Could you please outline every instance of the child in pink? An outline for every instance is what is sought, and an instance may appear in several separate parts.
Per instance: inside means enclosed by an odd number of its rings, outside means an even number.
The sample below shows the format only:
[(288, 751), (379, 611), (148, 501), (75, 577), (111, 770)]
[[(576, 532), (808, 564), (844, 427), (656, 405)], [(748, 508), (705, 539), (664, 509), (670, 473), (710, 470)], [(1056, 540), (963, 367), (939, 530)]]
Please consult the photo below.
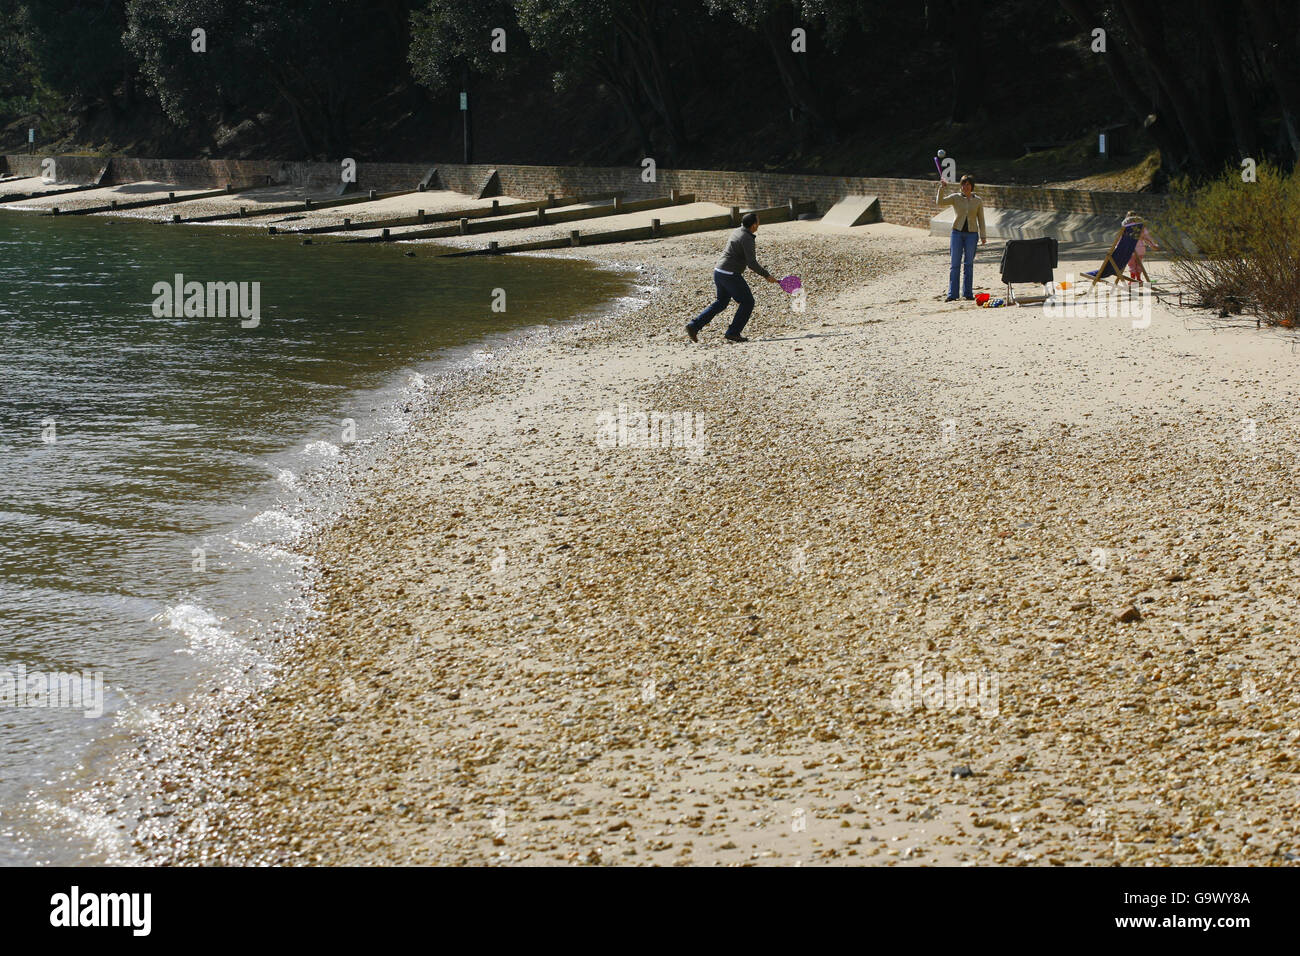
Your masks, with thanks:
[(1129, 270), (1131, 279), (1139, 282), (1143, 273), (1142, 260), (1148, 246), (1159, 250), (1159, 245), (1154, 239), (1142, 220), (1134, 211), (1130, 210), (1121, 224), (1125, 229), (1135, 224), (1141, 224), (1141, 231), (1132, 255), (1129, 261)]

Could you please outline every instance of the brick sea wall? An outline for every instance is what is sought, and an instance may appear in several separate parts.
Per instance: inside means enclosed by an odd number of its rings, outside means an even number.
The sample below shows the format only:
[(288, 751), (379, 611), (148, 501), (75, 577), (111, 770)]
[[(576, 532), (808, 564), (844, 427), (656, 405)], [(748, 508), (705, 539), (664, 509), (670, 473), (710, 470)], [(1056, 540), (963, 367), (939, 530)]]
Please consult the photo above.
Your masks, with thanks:
[[(672, 188), (695, 195), (698, 200), (750, 207), (777, 206), (792, 198), (815, 203), (819, 214), (847, 195), (861, 194), (878, 196), (884, 221), (925, 229), (937, 209), (934, 203), (935, 182), (923, 180), (807, 175), (735, 171), (659, 169), (656, 183), (643, 182), (641, 167), (597, 167), (365, 162), (357, 164), (357, 188), (384, 192), (412, 189), (436, 165), (441, 187), (476, 195), (493, 171), (497, 172), (501, 194), (526, 199), (542, 198), (548, 193), (567, 196), (622, 190), (630, 201), (665, 195)], [(111, 183), (151, 180), (187, 186), (247, 185), (272, 180), (322, 189), (339, 184), (341, 166), (335, 163), (228, 160), (174, 160), (113, 157), (107, 179)], [(980, 185), (977, 190), (990, 208), (1096, 215), (1118, 220), (1130, 207), (1149, 217), (1163, 210), (1165, 197), (1143, 193), (1125, 193), (1018, 186)], [(107, 160), (101, 157), (54, 156), (59, 182), (85, 182), (94, 178)], [(41, 154), (5, 156), (10, 174), (41, 175)]]

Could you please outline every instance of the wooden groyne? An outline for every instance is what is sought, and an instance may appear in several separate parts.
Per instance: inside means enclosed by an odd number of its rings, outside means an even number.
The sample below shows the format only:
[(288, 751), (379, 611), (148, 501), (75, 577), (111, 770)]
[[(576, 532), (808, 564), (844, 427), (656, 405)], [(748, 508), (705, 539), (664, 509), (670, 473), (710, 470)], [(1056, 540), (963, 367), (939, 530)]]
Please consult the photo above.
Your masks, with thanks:
[(251, 210), (242, 207), (235, 213), (224, 213), (177, 219), (173, 219), (172, 223), (201, 223), (216, 222), (225, 220), (263, 218), (267, 216), (318, 210), (366, 203), (410, 194), (423, 190), (413, 189), (407, 189), (384, 193), (371, 190), (365, 195), (323, 200), (306, 200), (300, 203), (287, 204)]
[(462, 219), (484, 218), (575, 205), (621, 200), (626, 193), (620, 192), (609, 192), (582, 196), (556, 198), (553, 193), (543, 200), (521, 201), (503, 204), (498, 199), (493, 199), (490, 206), (481, 206), (427, 213), (419, 209), (415, 215), (385, 219), (353, 221), (345, 218), (344, 223), (278, 231), (295, 234), (318, 234), (348, 231), (403, 227), (436, 222), (457, 222)]
[(174, 191), (168, 193), (168, 197), (120, 202), (115, 199), (103, 205), (64, 210), (54, 207), (47, 215), (88, 215), (114, 212), (165, 205), (170, 205), (236, 194), (263, 188), (268, 188), (266, 184), (248, 185), (237, 188), (231, 184), (220, 190), (197, 193), (177, 197)]
[(616, 198), (607, 206), (603, 205), (554, 210), (543, 207), (537, 209), (535, 217), (517, 217), (473, 222), (463, 217), (457, 225), (418, 230), (392, 235), (387, 231), (376, 237), (360, 237), (344, 240), (348, 243), (371, 243), (433, 238), (511, 230), (612, 216), (694, 203), (695, 196), (679, 194), (675, 192), (670, 196), (630, 203), (625, 203)]
[[(452, 258), (525, 252), (547, 249), (596, 245), (644, 240), (731, 228), (739, 225), (742, 215), (742, 207), (735, 206), (729, 213), (663, 224), (657, 218), (648, 225), (609, 231), (584, 234), (575, 229), (566, 236), (507, 245), (491, 242), (486, 248), (443, 254), (442, 258)], [(763, 222), (778, 222), (792, 220), (801, 214), (814, 212), (814, 203), (791, 200), (784, 205), (753, 210)]]

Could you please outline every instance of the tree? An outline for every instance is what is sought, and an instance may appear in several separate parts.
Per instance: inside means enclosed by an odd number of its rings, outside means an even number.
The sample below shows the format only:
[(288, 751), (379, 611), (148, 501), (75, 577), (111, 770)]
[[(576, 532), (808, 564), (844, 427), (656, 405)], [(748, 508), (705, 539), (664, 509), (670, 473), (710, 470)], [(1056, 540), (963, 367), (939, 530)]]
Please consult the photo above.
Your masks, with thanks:
[[(473, 76), (504, 76), (529, 56), (523, 31), (519, 29), (512, 3), (501, 0), (428, 0), (425, 6), (411, 14), (411, 41), (408, 53), (412, 74), (419, 83), (434, 92), (443, 92), (456, 85), (469, 96), (469, 111), (465, 118), (465, 156), (472, 156), (473, 107), (476, 101)], [(504, 41), (504, 51), (493, 47)]]
[[(304, 152), (310, 158), (332, 159), (354, 152), (358, 129), (365, 119), (364, 108), (402, 79), (404, 65), (393, 55), (408, 45), (409, 0), (296, 0), (292, 5), (266, 0), (128, 0), (126, 42), (171, 120), (182, 127), (216, 110), (223, 115), (239, 108), (264, 106), (267, 99), (278, 96), (287, 107)], [(202, 30), (204, 50), (199, 52), (194, 30)]]
[[(518, 0), (516, 6), (520, 23), (529, 34), (534, 46), (547, 52), (558, 65), (558, 83), (579, 82), (585, 78), (596, 78), (613, 89), (641, 140), (647, 156), (658, 148), (666, 161), (681, 155), (689, 143), (684, 115), (673, 79), (672, 41), (677, 24), (696, 22), (700, 13), (675, 0)], [(656, 123), (653, 131), (644, 120), (647, 111)], [(662, 131), (664, 142), (655, 143), (653, 132)]]
[(795, 52), (793, 31), (797, 26), (807, 30), (811, 19), (801, 8), (800, 4), (786, 0), (709, 0), (708, 6), (713, 11), (726, 14), (760, 35), (771, 54), (794, 114), (797, 135), (804, 146), (817, 139), (835, 140), (835, 125), (825, 98), (809, 64), (810, 57), (816, 56), (823, 59), (829, 56), (829, 50)]
[(86, 106), (99, 103), (112, 107), (117, 106), (114, 95), (117, 85), (125, 80), (123, 91), (129, 101), (133, 70), (122, 42), (122, 35), (126, 22), (125, 3), (121, 0), (40, 0), (18, 4), (14, 12), (32, 65), (45, 86)]
[(536, 49), (545, 50), (559, 67), (553, 76), (558, 91), (590, 81), (602, 85), (614, 93), (637, 141), (643, 157), (654, 155), (654, 150), (647, 115), (652, 111), (642, 92), (641, 85), (631, 61), (626, 39), (614, 29), (612, 21), (604, 18), (605, 4), (590, 0), (521, 0), (516, 4), (519, 21)]
[(1292, 165), (1300, 156), (1300, 73), (1295, 65), (1300, 48), (1294, 10), (1279, 0), (1247, 0), (1239, 7), (1211, 0), (1197, 0), (1192, 4), (1139, 0), (1061, 0), (1062, 6), (1087, 35), (1097, 28), (1106, 30), (1107, 50), (1100, 56), (1129, 115), (1146, 126), (1159, 147), (1167, 174), (1213, 175), (1225, 162), (1261, 152), (1273, 103), (1278, 106), (1282, 136), (1275, 153)]

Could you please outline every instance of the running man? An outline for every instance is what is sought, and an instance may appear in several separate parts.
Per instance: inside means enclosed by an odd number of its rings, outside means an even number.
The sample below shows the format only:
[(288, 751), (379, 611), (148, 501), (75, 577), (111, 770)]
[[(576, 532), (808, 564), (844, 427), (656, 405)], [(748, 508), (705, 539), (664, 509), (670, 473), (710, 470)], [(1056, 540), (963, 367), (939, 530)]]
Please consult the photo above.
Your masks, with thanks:
[(756, 234), (759, 224), (757, 213), (749, 212), (744, 215), (739, 226), (730, 236), (713, 275), (717, 295), (716, 300), (702, 311), (698, 317), (685, 327), (692, 342), (698, 342), (698, 332), (717, 315), (726, 309), (733, 297), (738, 304), (737, 311), (725, 334), (726, 341), (739, 343), (749, 341), (741, 333), (753, 310), (755, 302), (751, 291), (743, 276), (745, 269), (749, 268), (771, 283), (778, 282), (756, 260)]

